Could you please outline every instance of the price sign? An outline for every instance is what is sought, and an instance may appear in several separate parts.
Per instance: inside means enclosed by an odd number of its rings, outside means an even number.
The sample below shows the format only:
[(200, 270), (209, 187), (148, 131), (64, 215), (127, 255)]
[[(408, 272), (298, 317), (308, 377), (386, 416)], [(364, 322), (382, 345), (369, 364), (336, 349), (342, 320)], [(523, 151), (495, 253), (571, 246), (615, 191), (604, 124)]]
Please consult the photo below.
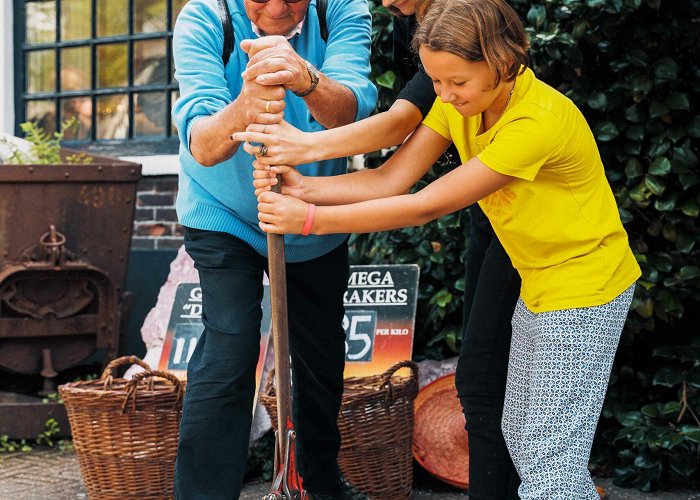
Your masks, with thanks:
[(346, 361), (353, 362), (358, 361), (367, 362), (371, 362), (372, 358), (377, 317), (376, 311), (368, 310), (353, 310), (346, 312), (343, 321), (343, 325), (346, 336), (345, 347), (346, 357)]
[[(158, 367), (161, 370), (167, 370), (182, 378), (186, 378), (188, 363), (204, 329), (202, 321), (202, 293), (199, 283), (180, 283), (177, 288), (172, 310)], [(262, 313), (260, 353), (256, 373), (256, 380), (259, 387), (270, 332), (271, 316), (269, 293), (269, 286), (265, 284), (262, 305)]]
[[(342, 321), (346, 336), (345, 347), (346, 358), (345, 376), (363, 376), (381, 373), (394, 364), (411, 358), (416, 308), (419, 268), (415, 265), (381, 265), (377, 266), (351, 266), (347, 292), (344, 297), (345, 314)], [(159, 369), (171, 371), (180, 377), (186, 377), (187, 364), (203, 331), (201, 289), (198, 283), (182, 283), (178, 285), (159, 365)], [(269, 297), (269, 287), (265, 285), (265, 295), (263, 299), (263, 318), (261, 328), (261, 355), (258, 365), (258, 384), (260, 378), (270, 332), (271, 316)]]
[(173, 345), (167, 365), (167, 370), (181, 370), (186, 371), (188, 364), (198, 340), (202, 333), (204, 328), (202, 324), (178, 323), (175, 326), (173, 338)]
[(196, 283), (185, 283), (178, 286), (166, 336), (164, 348), (161, 357), (159, 368), (175, 372), (183, 378), (186, 374), (187, 366), (198, 340), (202, 333), (204, 328), (201, 320), (202, 316), (202, 296), (201, 287)]
[(346, 357), (345, 376), (365, 376), (381, 373), (399, 361), (411, 359), (416, 309), (419, 269), (417, 265), (380, 265), (376, 266), (350, 266), (351, 273), (344, 299), (345, 313), (343, 324), (346, 334)]

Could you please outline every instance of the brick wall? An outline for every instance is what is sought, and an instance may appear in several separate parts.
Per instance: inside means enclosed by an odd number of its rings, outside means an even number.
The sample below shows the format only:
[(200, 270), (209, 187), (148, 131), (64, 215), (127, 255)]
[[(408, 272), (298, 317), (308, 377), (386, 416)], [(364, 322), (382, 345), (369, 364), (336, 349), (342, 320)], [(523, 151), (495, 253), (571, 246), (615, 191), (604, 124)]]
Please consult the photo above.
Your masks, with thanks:
[(183, 229), (177, 222), (177, 217), (174, 204), (177, 191), (177, 175), (166, 175), (164, 176), (147, 176), (142, 178), (137, 185), (138, 194), (132, 240), (132, 249), (177, 249), (182, 245)]

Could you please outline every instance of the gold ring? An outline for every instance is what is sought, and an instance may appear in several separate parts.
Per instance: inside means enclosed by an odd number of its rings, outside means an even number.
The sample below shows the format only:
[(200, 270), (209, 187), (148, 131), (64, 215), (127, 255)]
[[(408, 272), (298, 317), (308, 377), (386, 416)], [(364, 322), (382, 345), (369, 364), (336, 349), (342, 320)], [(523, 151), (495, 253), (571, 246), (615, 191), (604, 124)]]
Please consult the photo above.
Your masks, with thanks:
[(267, 100), (265, 106), (265, 113), (269, 113), (270, 109), (270, 102), (271, 101)]

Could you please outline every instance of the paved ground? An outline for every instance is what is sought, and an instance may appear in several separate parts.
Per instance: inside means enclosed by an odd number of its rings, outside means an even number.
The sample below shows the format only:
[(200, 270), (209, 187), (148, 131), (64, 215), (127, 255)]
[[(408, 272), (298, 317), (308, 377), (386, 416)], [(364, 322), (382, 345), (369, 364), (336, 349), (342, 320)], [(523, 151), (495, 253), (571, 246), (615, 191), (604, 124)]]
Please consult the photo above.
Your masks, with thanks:
[[(0, 500), (66, 500), (87, 499), (87, 495), (81, 481), (78, 463), (74, 452), (62, 452), (52, 449), (36, 449), (27, 453), (0, 453)], [(700, 500), (700, 491), (677, 491), (648, 494), (632, 490), (623, 489), (613, 486), (610, 479), (596, 479), (596, 483), (602, 485), (607, 491), (609, 500)], [(413, 500), (468, 500), (468, 495), (423, 475), (419, 472), (419, 482), (423, 484), (420, 490), (414, 492)], [(259, 500), (268, 490), (268, 484), (256, 483), (247, 484), (240, 498), (244, 500)]]

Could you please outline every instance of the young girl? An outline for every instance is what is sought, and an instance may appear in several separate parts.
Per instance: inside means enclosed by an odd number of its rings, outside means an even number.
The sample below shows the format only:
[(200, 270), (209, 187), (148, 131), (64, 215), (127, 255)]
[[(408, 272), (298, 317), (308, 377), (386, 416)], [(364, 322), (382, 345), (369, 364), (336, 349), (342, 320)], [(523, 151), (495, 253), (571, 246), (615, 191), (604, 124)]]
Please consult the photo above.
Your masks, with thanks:
[[(439, 97), (426, 119), (396, 154), (380, 168), (328, 178), (310, 178), (287, 166), (270, 167), (257, 163), (254, 183), (258, 193), (260, 227), (267, 232), (307, 234), (378, 231), (421, 224), (479, 201), (522, 279), (521, 295), (512, 319), (513, 333), (502, 427), (508, 447), (522, 481), (519, 492), (522, 499), (598, 499), (586, 465), (617, 345), (640, 270), (631, 251), (592, 133), (581, 113), (569, 99), (537, 79), (525, 65), (528, 42), (520, 19), (503, 0), (427, 0), (413, 42)], [(452, 141), (458, 147), (463, 164), (415, 194), (405, 194)], [(284, 195), (270, 192), (276, 172), (283, 177)]]
[[(456, 371), (456, 386), (466, 419), (466, 427), (469, 434), (469, 495), (474, 500), (494, 500), (517, 499), (519, 478), (508, 452), (501, 430), (501, 424), (512, 330), (510, 320), (519, 294), (520, 279), (481, 208), (475, 203), (469, 207), (469, 243), (465, 257), (465, 277), (462, 344)], [(258, 161), (268, 165), (300, 165), (325, 159), (345, 157), (391, 147), (404, 141), (428, 114), (436, 97), (432, 82), (419, 65), (417, 54), (410, 49), (412, 35), (416, 28), (415, 9), (417, 0), (383, 0), (383, 5), (393, 13), (393, 57), (400, 83), (405, 85), (389, 110), (355, 123), (314, 133), (303, 132), (285, 122), (273, 125), (250, 124), (247, 131), (263, 133), (257, 140), (266, 146), (266, 156), (259, 156)], [(256, 155), (260, 150), (260, 145), (247, 143), (243, 147), (248, 153)], [(453, 167), (459, 153), (451, 146), (446, 154)], [(246, 132), (232, 135), (235, 142), (252, 140)]]

